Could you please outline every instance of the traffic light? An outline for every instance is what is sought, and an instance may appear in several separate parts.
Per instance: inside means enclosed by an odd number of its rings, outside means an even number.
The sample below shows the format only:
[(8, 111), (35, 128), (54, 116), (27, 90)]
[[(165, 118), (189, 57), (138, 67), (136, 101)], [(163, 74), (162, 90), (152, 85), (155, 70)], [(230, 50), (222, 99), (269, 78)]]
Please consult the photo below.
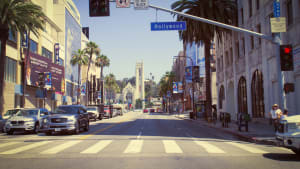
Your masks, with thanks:
[(38, 76), (39, 76), (38, 79), (38, 84), (40, 87), (44, 87), (45, 85), (45, 74), (43, 73), (39, 73)]
[(89, 0), (89, 11), (90, 17), (104, 16), (108, 16), (110, 15), (109, 4), (109, 0)]
[(294, 69), (293, 64), (292, 45), (281, 45), (280, 48), (280, 54), (281, 70), (284, 71), (293, 71)]

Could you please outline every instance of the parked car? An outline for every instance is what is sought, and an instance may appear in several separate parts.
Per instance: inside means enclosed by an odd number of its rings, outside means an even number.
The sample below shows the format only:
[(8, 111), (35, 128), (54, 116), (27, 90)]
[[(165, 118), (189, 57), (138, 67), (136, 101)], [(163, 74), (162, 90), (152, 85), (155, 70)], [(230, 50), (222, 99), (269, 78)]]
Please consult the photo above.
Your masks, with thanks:
[(144, 109), (143, 112), (144, 113), (148, 113), (148, 109)]
[(4, 127), (5, 123), (6, 119), (5, 121), (2, 117), (2, 115), (0, 115), (0, 132), (3, 132)]
[(38, 132), (41, 125), (42, 119), (48, 116), (49, 115), (49, 111), (47, 109), (41, 108), (36, 108), (28, 109), (24, 108), (26, 109), (21, 109), (13, 116), (8, 119), (7, 120), (5, 124), (5, 130), (8, 135), (10, 135), (14, 133), (14, 131), (24, 131), (22, 132), (30, 131), (36, 133)]
[(104, 106), (104, 117), (111, 118), (112, 116), (110, 111), (109, 106)]
[(276, 133), (276, 138), (278, 141), (279, 145), (290, 149), (295, 152), (299, 157), (300, 155), (300, 115), (293, 115), (295, 116), (291, 116), (284, 118), (286, 119), (281, 120), (279, 125), (279, 129)]
[(155, 111), (155, 109), (154, 108), (150, 108), (149, 111), (150, 113), (154, 113)]
[(87, 111), (89, 115), (89, 120), (93, 119), (95, 122), (99, 117), (100, 115), (99, 110), (97, 106), (88, 106), (87, 109)]
[(16, 109), (12, 109), (5, 111), (7, 112), (3, 115), (3, 119), (5, 120), (9, 119), (9, 118), (17, 113), (20, 109), (21, 108), (14, 108)]
[(49, 116), (48, 117), (43, 119), (41, 129), (40, 127), (40, 132), (42, 132), (46, 134), (47, 135), (51, 135), (53, 131), (54, 132), (62, 132), (66, 131), (67, 132), (71, 132), (75, 134), (79, 134), (79, 133), (82, 128), (86, 131), (90, 130), (89, 129), (89, 120), (88, 113), (85, 106), (81, 105), (60, 105), (62, 106), (58, 106), (56, 110)]

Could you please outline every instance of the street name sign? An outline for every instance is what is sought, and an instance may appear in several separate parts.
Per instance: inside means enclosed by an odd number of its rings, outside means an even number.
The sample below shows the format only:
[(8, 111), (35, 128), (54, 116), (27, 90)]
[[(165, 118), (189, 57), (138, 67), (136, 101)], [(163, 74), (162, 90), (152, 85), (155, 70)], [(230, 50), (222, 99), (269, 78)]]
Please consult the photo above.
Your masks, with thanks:
[(151, 25), (151, 31), (161, 31), (178, 30), (186, 30), (186, 22), (152, 22)]
[(273, 5), (273, 9), (274, 17), (280, 17), (280, 1), (278, 0), (274, 0)]
[(134, 8), (137, 9), (148, 9), (149, 5), (149, 1), (147, 0), (134, 0)]
[(130, 8), (131, 0), (116, 0), (116, 7), (119, 8)]
[(286, 32), (286, 18), (284, 17), (279, 17), (275, 18), (270, 18), (271, 28), (271, 32), (273, 33)]

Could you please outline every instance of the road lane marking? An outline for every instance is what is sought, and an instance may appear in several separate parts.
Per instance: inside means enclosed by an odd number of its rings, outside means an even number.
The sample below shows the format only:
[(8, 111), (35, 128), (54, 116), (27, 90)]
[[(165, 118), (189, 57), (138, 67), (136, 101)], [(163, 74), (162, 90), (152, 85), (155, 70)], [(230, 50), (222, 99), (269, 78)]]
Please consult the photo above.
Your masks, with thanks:
[(60, 152), (68, 148), (77, 144), (81, 142), (81, 140), (78, 140), (74, 141), (69, 141), (65, 143), (59, 145), (49, 149), (42, 152), (40, 153), (43, 154), (55, 154)]
[(143, 143), (143, 140), (132, 140), (127, 147), (124, 152), (125, 153), (137, 153), (141, 152)]
[(163, 140), (163, 142), (166, 154), (167, 153), (182, 153), (182, 150), (181, 149), (174, 140)]
[(202, 147), (209, 153), (225, 153), (224, 151), (214, 145), (211, 144), (205, 141), (194, 141), (196, 144)]
[(106, 147), (113, 141), (111, 140), (104, 140), (97, 142), (97, 143), (85, 150), (79, 153), (84, 154), (94, 154), (98, 153)]
[(269, 152), (267, 152), (262, 150), (249, 146), (248, 146), (244, 144), (232, 142), (227, 142), (225, 143), (230, 144), (246, 151), (253, 153), (264, 154)]
[(142, 134), (142, 132), (139, 132), (139, 136), (138, 134), (137, 139), (141, 139), (140, 138)]
[(0, 148), (12, 145), (19, 143), (21, 142), (8, 142), (6, 143), (2, 143), (0, 144)]
[(44, 141), (40, 142), (34, 143), (20, 147), (13, 149), (3, 152), (0, 153), (1, 154), (14, 154), (29, 150), (43, 145), (46, 144), (50, 143), (52, 141)]

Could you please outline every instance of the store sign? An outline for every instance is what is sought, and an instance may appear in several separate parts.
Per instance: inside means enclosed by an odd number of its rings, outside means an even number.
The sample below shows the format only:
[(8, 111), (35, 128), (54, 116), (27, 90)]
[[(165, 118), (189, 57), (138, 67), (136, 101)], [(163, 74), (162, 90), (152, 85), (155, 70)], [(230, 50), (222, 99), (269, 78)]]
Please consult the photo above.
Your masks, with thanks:
[(185, 68), (185, 78), (187, 83), (191, 83), (192, 81), (192, 66), (188, 66), (186, 67)]
[(59, 43), (55, 43), (54, 48), (54, 55), (56, 63), (59, 63), (59, 52), (60, 46), (59, 48)]
[(51, 72), (46, 72), (44, 73), (45, 77), (45, 88), (50, 89), (52, 86), (52, 76)]
[(182, 82), (173, 82), (173, 92), (174, 94), (179, 93), (183, 93), (183, 86)]
[(44, 73), (48, 72), (49, 81), (47, 82), (56, 92), (60, 92), (63, 93), (64, 91), (64, 67), (56, 64), (52, 63), (52, 60), (48, 58), (30, 52), (30, 61), (26, 63), (26, 84), (29, 85), (34, 86), (38, 86), (38, 81), (39, 73)]
[(286, 32), (286, 18), (284, 17), (278, 17), (274, 18), (270, 18), (271, 28), (271, 32), (274, 33)]

